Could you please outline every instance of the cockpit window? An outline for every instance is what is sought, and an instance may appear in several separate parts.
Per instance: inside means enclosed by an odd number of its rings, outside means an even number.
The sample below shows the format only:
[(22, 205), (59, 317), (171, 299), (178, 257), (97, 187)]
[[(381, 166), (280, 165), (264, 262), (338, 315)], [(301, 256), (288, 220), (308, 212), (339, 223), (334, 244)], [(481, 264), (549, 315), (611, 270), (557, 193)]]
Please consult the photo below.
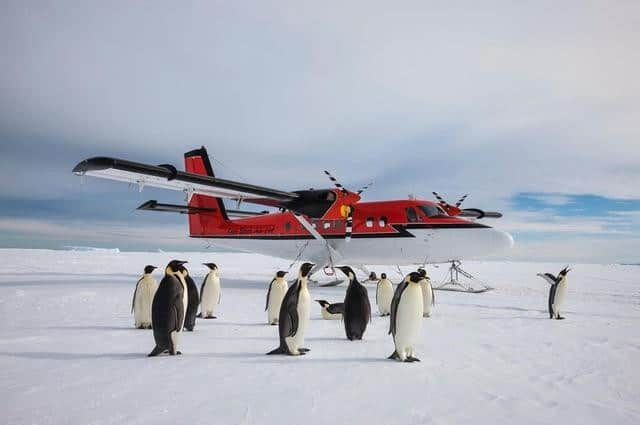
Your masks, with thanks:
[(417, 222), (418, 220), (417, 214), (414, 208), (412, 207), (408, 207), (405, 209), (408, 222)]
[(427, 204), (428, 205), (419, 205), (418, 208), (428, 217), (436, 217), (446, 215), (445, 211), (440, 207), (439, 206)]

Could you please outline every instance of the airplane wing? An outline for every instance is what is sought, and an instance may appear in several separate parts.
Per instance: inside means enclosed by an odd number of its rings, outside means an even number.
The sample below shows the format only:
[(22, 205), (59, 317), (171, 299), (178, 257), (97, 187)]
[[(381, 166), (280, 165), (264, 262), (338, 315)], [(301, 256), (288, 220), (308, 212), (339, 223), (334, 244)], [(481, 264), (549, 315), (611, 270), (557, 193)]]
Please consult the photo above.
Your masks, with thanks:
[(74, 167), (73, 172), (77, 175), (85, 175), (124, 182), (137, 185), (141, 188), (148, 186), (184, 192), (188, 195), (197, 194), (223, 198), (242, 199), (268, 199), (276, 203), (292, 201), (298, 198), (299, 194), (228, 180), (176, 170), (174, 166), (166, 164), (155, 166), (121, 159), (106, 157), (93, 157), (80, 162)]

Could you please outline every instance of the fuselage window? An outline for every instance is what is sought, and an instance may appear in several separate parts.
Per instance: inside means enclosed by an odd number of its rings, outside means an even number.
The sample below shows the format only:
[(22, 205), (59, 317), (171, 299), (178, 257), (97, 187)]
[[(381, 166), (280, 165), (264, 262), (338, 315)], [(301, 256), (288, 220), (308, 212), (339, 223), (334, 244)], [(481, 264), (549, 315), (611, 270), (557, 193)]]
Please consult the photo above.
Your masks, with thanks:
[(418, 221), (418, 217), (416, 212), (414, 208), (412, 207), (408, 207), (405, 209), (406, 213), (407, 221), (410, 222), (416, 222)]
[(327, 221), (326, 220), (323, 224), (323, 228), (325, 229), (329, 229), (331, 226), (331, 222)]
[(374, 218), (372, 217), (367, 217), (365, 224), (367, 225), (365, 226), (369, 228), (373, 227), (374, 222)]
[(445, 215), (444, 210), (443, 210), (439, 207), (435, 205), (430, 205), (426, 204), (428, 205), (419, 205), (418, 208), (428, 217), (435, 217)]
[(385, 216), (383, 216), (379, 218), (379, 226), (381, 227), (385, 227), (387, 224), (387, 217)]
[(287, 232), (291, 230), (291, 226), (292, 228), (291, 222), (286, 221), (284, 226), (285, 230), (286, 232), (287, 230)]

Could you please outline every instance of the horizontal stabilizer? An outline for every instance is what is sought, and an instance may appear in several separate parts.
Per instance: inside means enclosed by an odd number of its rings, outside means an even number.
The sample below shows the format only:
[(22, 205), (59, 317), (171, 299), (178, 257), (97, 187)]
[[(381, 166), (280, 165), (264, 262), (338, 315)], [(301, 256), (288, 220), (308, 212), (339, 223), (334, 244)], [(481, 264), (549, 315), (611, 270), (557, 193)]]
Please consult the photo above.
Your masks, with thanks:
[(167, 212), (171, 212), (185, 214), (192, 214), (199, 213), (214, 212), (218, 209), (210, 208), (190, 207), (185, 205), (167, 204), (159, 203), (155, 200), (150, 200), (140, 205), (137, 209), (140, 210), (154, 211)]
[(178, 171), (174, 167), (164, 164), (160, 166), (149, 165), (120, 159), (105, 157), (95, 157), (84, 160), (77, 164), (73, 171), (76, 175), (85, 175), (136, 184), (141, 188), (145, 186), (155, 187), (185, 192), (189, 195), (198, 194), (214, 197), (251, 199), (256, 198), (265, 198), (280, 201), (290, 201), (298, 198), (298, 194), (249, 184), (227, 180), (200, 174)]

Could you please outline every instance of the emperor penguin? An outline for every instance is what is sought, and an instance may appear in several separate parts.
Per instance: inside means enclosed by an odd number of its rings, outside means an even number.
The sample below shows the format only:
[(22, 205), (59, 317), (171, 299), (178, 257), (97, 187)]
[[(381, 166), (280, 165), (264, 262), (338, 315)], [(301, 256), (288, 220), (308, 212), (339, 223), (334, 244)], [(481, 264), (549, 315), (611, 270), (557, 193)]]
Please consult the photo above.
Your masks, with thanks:
[(435, 304), (435, 296), (431, 281), (424, 268), (419, 268), (417, 271), (423, 279), (420, 282), (422, 290), (423, 300), (423, 317), (430, 317), (432, 313), (432, 309)]
[(144, 269), (144, 274), (137, 282), (133, 295), (131, 312), (134, 313), (135, 321), (135, 327), (139, 329), (151, 329), (152, 325), (151, 310), (153, 299), (158, 287), (158, 284), (151, 274), (156, 267), (152, 265), (147, 265)]
[(371, 320), (371, 310), (367, 288), (358, 281), (354, 271), (348, 266), (337, 267), (348, 277), (350, 282), (345, 295), (343, 321), (346, 335), (349, 340), (361, 340), (366, 330), (368, 324)]
[(565, 318), (560, 316), (560, 310), (565, 298), (567, 291), (567, 282), (566, 278), (567, 274), (571, 269), (566, 267), (560, 271), (557, 277), (550, 273), (538, 273), (537, 275), (545, 279), (551, 285), (548, 300), (548, 307), (550, 319), (562, 320)]
[(200, 301), (197, 287), (194, 281), (189, 274), (187, 269), (183, 267), (182, 275), (184, 279), (187, 289), (187, 294), (188, 300), (186, 312), (185, 317), (185, 321), (184, 326), (186, 330), (192, 332), (194, 329), (196, 322), (196, 318)]
[(415, 345), (421, 333), (422, 325), (423, 303), (422, 289), (419, 282), (424, 279), (418, 272), (412, 272), (399, 284), (395, 290), (391, 306), (390, 325), (389, 334), (392, 334), (395, 347), (395, 351), (387, 358), (396, 359), (405, 362), (414, 362), (419, 360), (415, 355)]
[(315, 265), (312, 263), (303, 263), (300, 268), (296, 282), (289, 287), (286, 293), (281, 306), (279, 314), (278, 326), (280, 343), (279, 347), (266, 354), (270, 354), (304, 355), (310, 349), (301, 347), (304, 343), (304, 334), (308, 324), (310, 316), (310, 296), (307, 285), (308, 277), (311, 270)]
[(386, 316), (390, 314), (391, 308), (391, 303), (393, 296), (394, 290), (392, 282), (388, 279), (386, 273), (381, 273), (380, 278), (377, 284), (376, 293), (376, 303), (378, 307), (379, 312), (381, 316)]
[(213, 263), (203, 263), (209, 270), (208, 274), (205, 277), (201, 286), (200, 297), (201, 304), (200, 308), (201, 312), (200, 314), (202, 318), (209, 319), (217, 319), (214, 315), (214, 310), (217, 304), (219, 304), (221, 295), (221, 288), (218, 267)]
[(267, 323), (271, 325), (277, 325), (281, 305), (288, 288), (288, 283), (284, 277), (286, 273), (285, 271), (278, 271), (275, 276), (271, 281), (268, 288), (266, 299), (265, 311), (267, 311)]
[(152, 357), (167, 351), (171, 355), (182, 354), (178, 349), (178, 345), (184, 324), (185, 314), (187, 306), (187, 289), (182, 274), (186, 261), (173, 260), (165, 267), (165, 274), (159, 285), (153, 300), (152, 309), (152, 324), (154, 337), (156, 346), (148, 356)]
[(321, 312), (323, 319), (328, 320), (338, 320), (343, 318), (344, 310), (344, 303), (334, 303), (332, 304), (325, 300), (314, 300), (319, 303), (321, 307)]

